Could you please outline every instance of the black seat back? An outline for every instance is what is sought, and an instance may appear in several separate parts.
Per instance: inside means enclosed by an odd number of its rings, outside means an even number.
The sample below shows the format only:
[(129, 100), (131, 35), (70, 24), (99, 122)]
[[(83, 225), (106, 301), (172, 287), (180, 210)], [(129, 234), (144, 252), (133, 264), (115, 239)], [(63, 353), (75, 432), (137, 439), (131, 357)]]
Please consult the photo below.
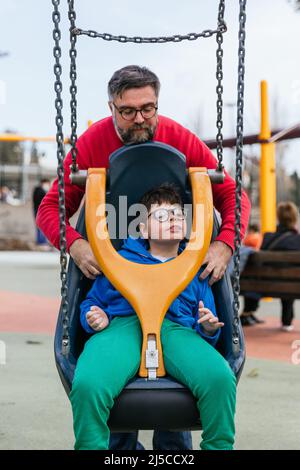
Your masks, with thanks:
[[(184, 155), (172, 147), (158, 142), (143, 143), (145, 144), (124, 147), (118, 150), (111, 155), (109, 160), (110, 164), (107, 185), (106, 201), (113, 206), (116, 212), (116, 230), (111, 231), (109, 221), (108, 227), (113, 245), (117, 250), (121, 247), (123, 239), (127, 238), (128, 234), (128, 227), (137, 214), (135, 213), (134, 206), (141, 198), (145, 192), (165, 182), (173, 182), (179, 190), (184, 204), (191, 204), (191, 195), (187, 178), (186, 167), (186, 159)], [(128, 208), (134, 209), (128, 215)], [(124, 217), (125, 210), (127, 215), (127, 217)]]

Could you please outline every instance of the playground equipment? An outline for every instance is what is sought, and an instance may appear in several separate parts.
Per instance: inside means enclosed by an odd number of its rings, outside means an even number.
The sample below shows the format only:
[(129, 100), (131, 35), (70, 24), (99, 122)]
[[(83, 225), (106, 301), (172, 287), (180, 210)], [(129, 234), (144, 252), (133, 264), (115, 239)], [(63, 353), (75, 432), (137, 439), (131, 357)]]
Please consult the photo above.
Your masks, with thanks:
[(268, 108), (267, 81), (261, 81), (261, 131), (259, 136), (261, 141), (260, 175), (260, 206), (261, 228), (261, 233), (276, 231), (276, 171), (275, 148), (275, 143), (267, 140), (271, 137)]
[[(57, 138), (49, 136), (47, 137), (30, 136), (26, 136), (17, 134), (7, 133), (3, 133), (5, 134), (0, 134), (0, 141), (7, 142), (25, 142), (27, 141), (35, 143), (38, 142), (55, 142)], [(71, 139), (67, 138), (65, 139), (64, 140), (64, 144), (69, 144)]]
[[(275, 144), (280, 141), (300, 138), (300, 123), (285, 129), (279, 129), (272, 132), (270, 128), (268, 102), (268, 90), (267, 83), (264, 79), (260, 84), (261, 114), (261, 129), (260, 134), (247, 135), (243, 137), (243, 141), (244, 145), (261, 144), (260, 173), (260, 211), (261, 231), (262, 233), (275, 231), (276, 227), (276, 175)], [(235, 147), (236, 143), (234, 138), (223, 139), (223, 148), (230, 148)], [(210, 140), (205, 142), (209, 148), (213, 149), (217, 146), (215, 140)]]
[[(196, 429), (200, 427), (199, 416), (193, 395), (187, 388), (167, 376), (152, 380), (137, 377), (129, 383), (117, 399), (111, 413), (109, 424), (111, 430), (118, 431), (132, 429)], [(129, 208), (147, 190), (167, 180), (176, 184), (180, 188), (185, 205), (192, 202), (192, 194), (187, 179), (185, 157), (172, 147), (156, 142), (121, 148), (111, 156), (105, 193), (107, 202), (116, 208), (116, 220), (120, 219), (118, 202), (120, 194), (127, 197)], [(68, 276), (68, 284), (69, 290), (68, 303), (70, 319), (70, 349), (68, 357), (63, 352), (64, 313), (61, 306), (55, 337), (55, 352), (58, 369), (66, 392), (70, 392), (74, 372), (79, 355), (88, 336), (81, 327), (79, 317), (79, 307), (91, 285), (91, 281), (84, 276), (70, 258)], [(230, 280), (227, 275), (213, 287), (218, 314), (224, 321), (221, 338), (218, 344), (218, 349), (226, 358), (239, 378), (244, 361), (244, 343), (242, 331), (238, 325), (239, 350), (232, 349), (233, 323), (233, 298)], [(123, 296), (128, 295), (126, 282), (130, 273), (121, 266), (116, 266), (115, 259), (117, 253), (108, 248), (113, 257), (108, 264), (106, 255), (102, 252), (103, 259), (101, 264), (107, 276), (117, 276), (118, 289), (123, 290)], [(181, 273), (170, 262), (154, 268), (168, 267), (169, 273), (163, 272), (163, 284), (160, 279), (159, 292), (165, 291), (161, 286), (170, 281), (169, 289), (180, 289), (178, 279), (184, 275), (184, 283), (189, 281), (186, 266)], [(134, 291), (132, 295), (134, 303), (135, 295), (150, 294), (159, 278), (155, 279), (147, 269), (151, 281), (144, 276), (145, 265), (136, 265), (141, 274), (138, 285), (130, 283)], [(86, 228), (85, 218), (89, 219), (89, 212), (93, 216), (93, 207), (89, 207), (88, 213), (82, 209), (76, 230), (86, 237)], [(151, 364), (146, 363), (146, 354), (141, 354), (144, 359), (141, 370), (143, 376), (153, 377)], [(208, 180), (202, 191), (203, 199), (210, 194), (208, 176), (196, 171), (196, 176)], [(160, 368), (154, 368), (154, 372), (160, 377), (164, 374), (160, 355), (158, 353)], [(215, 217), (212, 238), (217, 236), (219, 226)], [(115, 238), (111, 240), (115, 250), (120, 247), (121, 239)], [(212, 224), (212, 220), (209, 216), (210, 209), (206, 202), (207, 210), (206, 224)], [(174, 260), (185, 264), (184, 258), (179, 257)], [(152, 304), (148, 297), (146, 307), (150, 308)], [(98, 191), (97, 198), (105, 196), (103, 187), (101, 196)], [(103, 242), (104, 246), (110, 243), (107, 237)], [(90, 204), (87, 194), (86, 207)], [(140, 288), (140, 282), (145, 282), (144, 287)], [(158, 317), (163, 310), (156, 310)], [(195, 265), (191, 264), (190, 268), (195, 270)], [(159, 350), (158, 343), (154, 349)], [(103, 178), (103, 170), (99, 173)], [(111, 264), (115, 269), (110, 270)], [(211, 231), (207, 229), (205, 235)], [(149, 328), (147, 323), (145, 329)]]
[[(70, 75), (71, 81), (71, 151), (72, 157), (71, 180), (77, 184), (87, 181), (86, 195), (87, 199), (85, 220), (82, 212), (77, 230), (84, 234), (86, 224), (89, 240), (102, 271), (132, 304), (140, 318), (144, 337), (140, 374), (154, 380), (137, 378), (130, 383), (121, 394), (112, 410), (109, 424), (112, 430), (147, 429), (185, 429), (198, 428), (200, 423), (193, 396), (187, 389), (170, 378), (156, 378), (164, 374), (159, 332), (161, 322), (171, 302), (184, 288), (196, 273), (202, 262), (211, 239), (213, 214), (211, 199), (210, 181), (221, 183), (223, 174), (222, 133), (222, 79), (223, 35), (227, 29), (224, 20), (225, 0), (219, 0), (218, 29), (183, 35), (150, 38), (118, 36), (82, 30), (75, 26), (74, 0), (68, 0), (69, 10), (71, 47), (70, 51), (71, 63)], [(110, 157), (109, 179), (107, 183), (105, 169), (89, 169), (87, 175), (79, 172), (76, 161), (77, 154), (76, 141), (77, 113), (76, 88), (76, 41), (79, 34), (111, 41), (142, 43), (167, 43), (217, 36), (217, 146), (218, 165), (216, 171), (209, 173), (206, 168), (190, 168), (190, 186), (186, 178), (185, 157), (172, 147), (151, 143), (122, 148)], [(199, 203), (203, 205), (202, 222), (205, 227), (204, 237), (202, 241), (196, 231), (190, 241), (197, 249), (191, 254), (183, 253), (171, 262), (145, 270), (121, 259), (110, 243), (109, 234), (104, 228), (104, 240), (100, 241), (95, 235), (95, 214), (92, 210), (101, 202), (113, 202), (118, 211), (117, 199), (119, 195), (126, 195), (132, 204), (148, 189), (164, 181), (175, 182), (180, 187), (185, 200), (192, 200), (194, 209), (193, 229), (198, 221), (195, 208)], [(77, 360), (86, 338), (79, 327), (78, 307), (87, 290), (87, 281), (71, 260), (67, 279), (66, 233), (64, 191), (64, 139), (63, 134), (61, 65), (59, 0), (52, 0), (53, 5), (55, 74), (57, 140), (62, 294), (62, 300), (55, 338), (55, 351), (57, 367), (65, 389), (69, 393)], [(227, 324), (218, 347), (239, 379), (245, 358), (243, 336), (238, 317), (240, 224), (243, 129), (243, 110), (246, 1), (240, 0), (239, 59), (237, 135), (235, 264), (234, 287), (233, 295), (227, 275), (214, 289), (219, 317)], [(155, 304), (153, 293), (158, 281), (161, 297)], [(172, 155), (171, 159), (163, 158), (166, 154)], [(103, 222), (105, 216), (103, 211), (100, 216)], [(218, 228), (215, 222), (214, 237)], [(129, 173), (125, 165), (130, 165)], [(176, 413), (180, 405), (181, 413)], [(125, 178), (130, 173), (130, 180)]]

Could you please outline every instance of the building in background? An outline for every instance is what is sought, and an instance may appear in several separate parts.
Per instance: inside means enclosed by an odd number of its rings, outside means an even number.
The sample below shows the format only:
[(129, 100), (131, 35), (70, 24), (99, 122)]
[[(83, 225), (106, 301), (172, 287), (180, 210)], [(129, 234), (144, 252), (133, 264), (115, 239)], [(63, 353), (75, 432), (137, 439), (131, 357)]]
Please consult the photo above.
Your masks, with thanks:
[(45, 178), (53, 181), (56, 176), (56, 168), (45, 168), (41, 163), (44, 154), (39, 152), (35, 142), (29, 147), (20, 142), (6, 142), (0, 141), (0, 249), (6, 246), (5, 240), (11, 241), (16, 240), (24, 242), (33, 242), (35, 239), (35, 226), (33, 214), (32, 195), (34, 189), (41, 179)]

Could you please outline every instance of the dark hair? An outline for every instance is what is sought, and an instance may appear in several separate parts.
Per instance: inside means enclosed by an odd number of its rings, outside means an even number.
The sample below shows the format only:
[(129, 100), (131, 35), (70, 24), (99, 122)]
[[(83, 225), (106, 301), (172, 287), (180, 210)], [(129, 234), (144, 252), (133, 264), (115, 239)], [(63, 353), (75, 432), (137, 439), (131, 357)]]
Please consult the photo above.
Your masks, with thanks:
[(122, 93), (126, 90), (134, 88), (140, 88), (150, 86), (154, 89), (156, 97), (158, 97), (160, 88), (160, 82), (157, 76), (151, 71), (145, 67), (141, 67), (137, 65), (129, 65), (118, 70), (114, 73), (110, 80), (108, 84), (108, 91), (109, 99), (112, 99), (114, 96), (118, 95), (122, 97)]
[(148, 212), (151, 210), (151, 206), (155, 204), (161, 205), (163, 202), (171, 204), (178, 204), (183, 207), (182, 199), (178, 189), (174, 184), (168, 183), (164, 183), (148, 191), (144, 194), (139, 202), (145, 206)]
[(296, 205), (292, 202), (281, 202), (277, 207), (277, 216), (279, 224), (289, 229), (293, 229), (297, 223), (299, 215), (298, 209)]
[(258, 224), (252, 223), (254, 224), (249, 224), (248, 231), (248, 232), (251, 231), (256, 232), (260, 232), (260, 230)]

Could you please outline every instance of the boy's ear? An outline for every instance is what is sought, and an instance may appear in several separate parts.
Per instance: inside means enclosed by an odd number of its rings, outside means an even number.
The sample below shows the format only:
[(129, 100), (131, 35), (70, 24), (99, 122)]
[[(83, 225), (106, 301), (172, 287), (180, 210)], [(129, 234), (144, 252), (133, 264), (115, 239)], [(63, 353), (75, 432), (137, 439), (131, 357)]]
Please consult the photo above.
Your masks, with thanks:
[(146, 224), (141, 222), (139, 225), (139, 230), (142, 235), (144, 239), (148, 239), (148, 232)]

